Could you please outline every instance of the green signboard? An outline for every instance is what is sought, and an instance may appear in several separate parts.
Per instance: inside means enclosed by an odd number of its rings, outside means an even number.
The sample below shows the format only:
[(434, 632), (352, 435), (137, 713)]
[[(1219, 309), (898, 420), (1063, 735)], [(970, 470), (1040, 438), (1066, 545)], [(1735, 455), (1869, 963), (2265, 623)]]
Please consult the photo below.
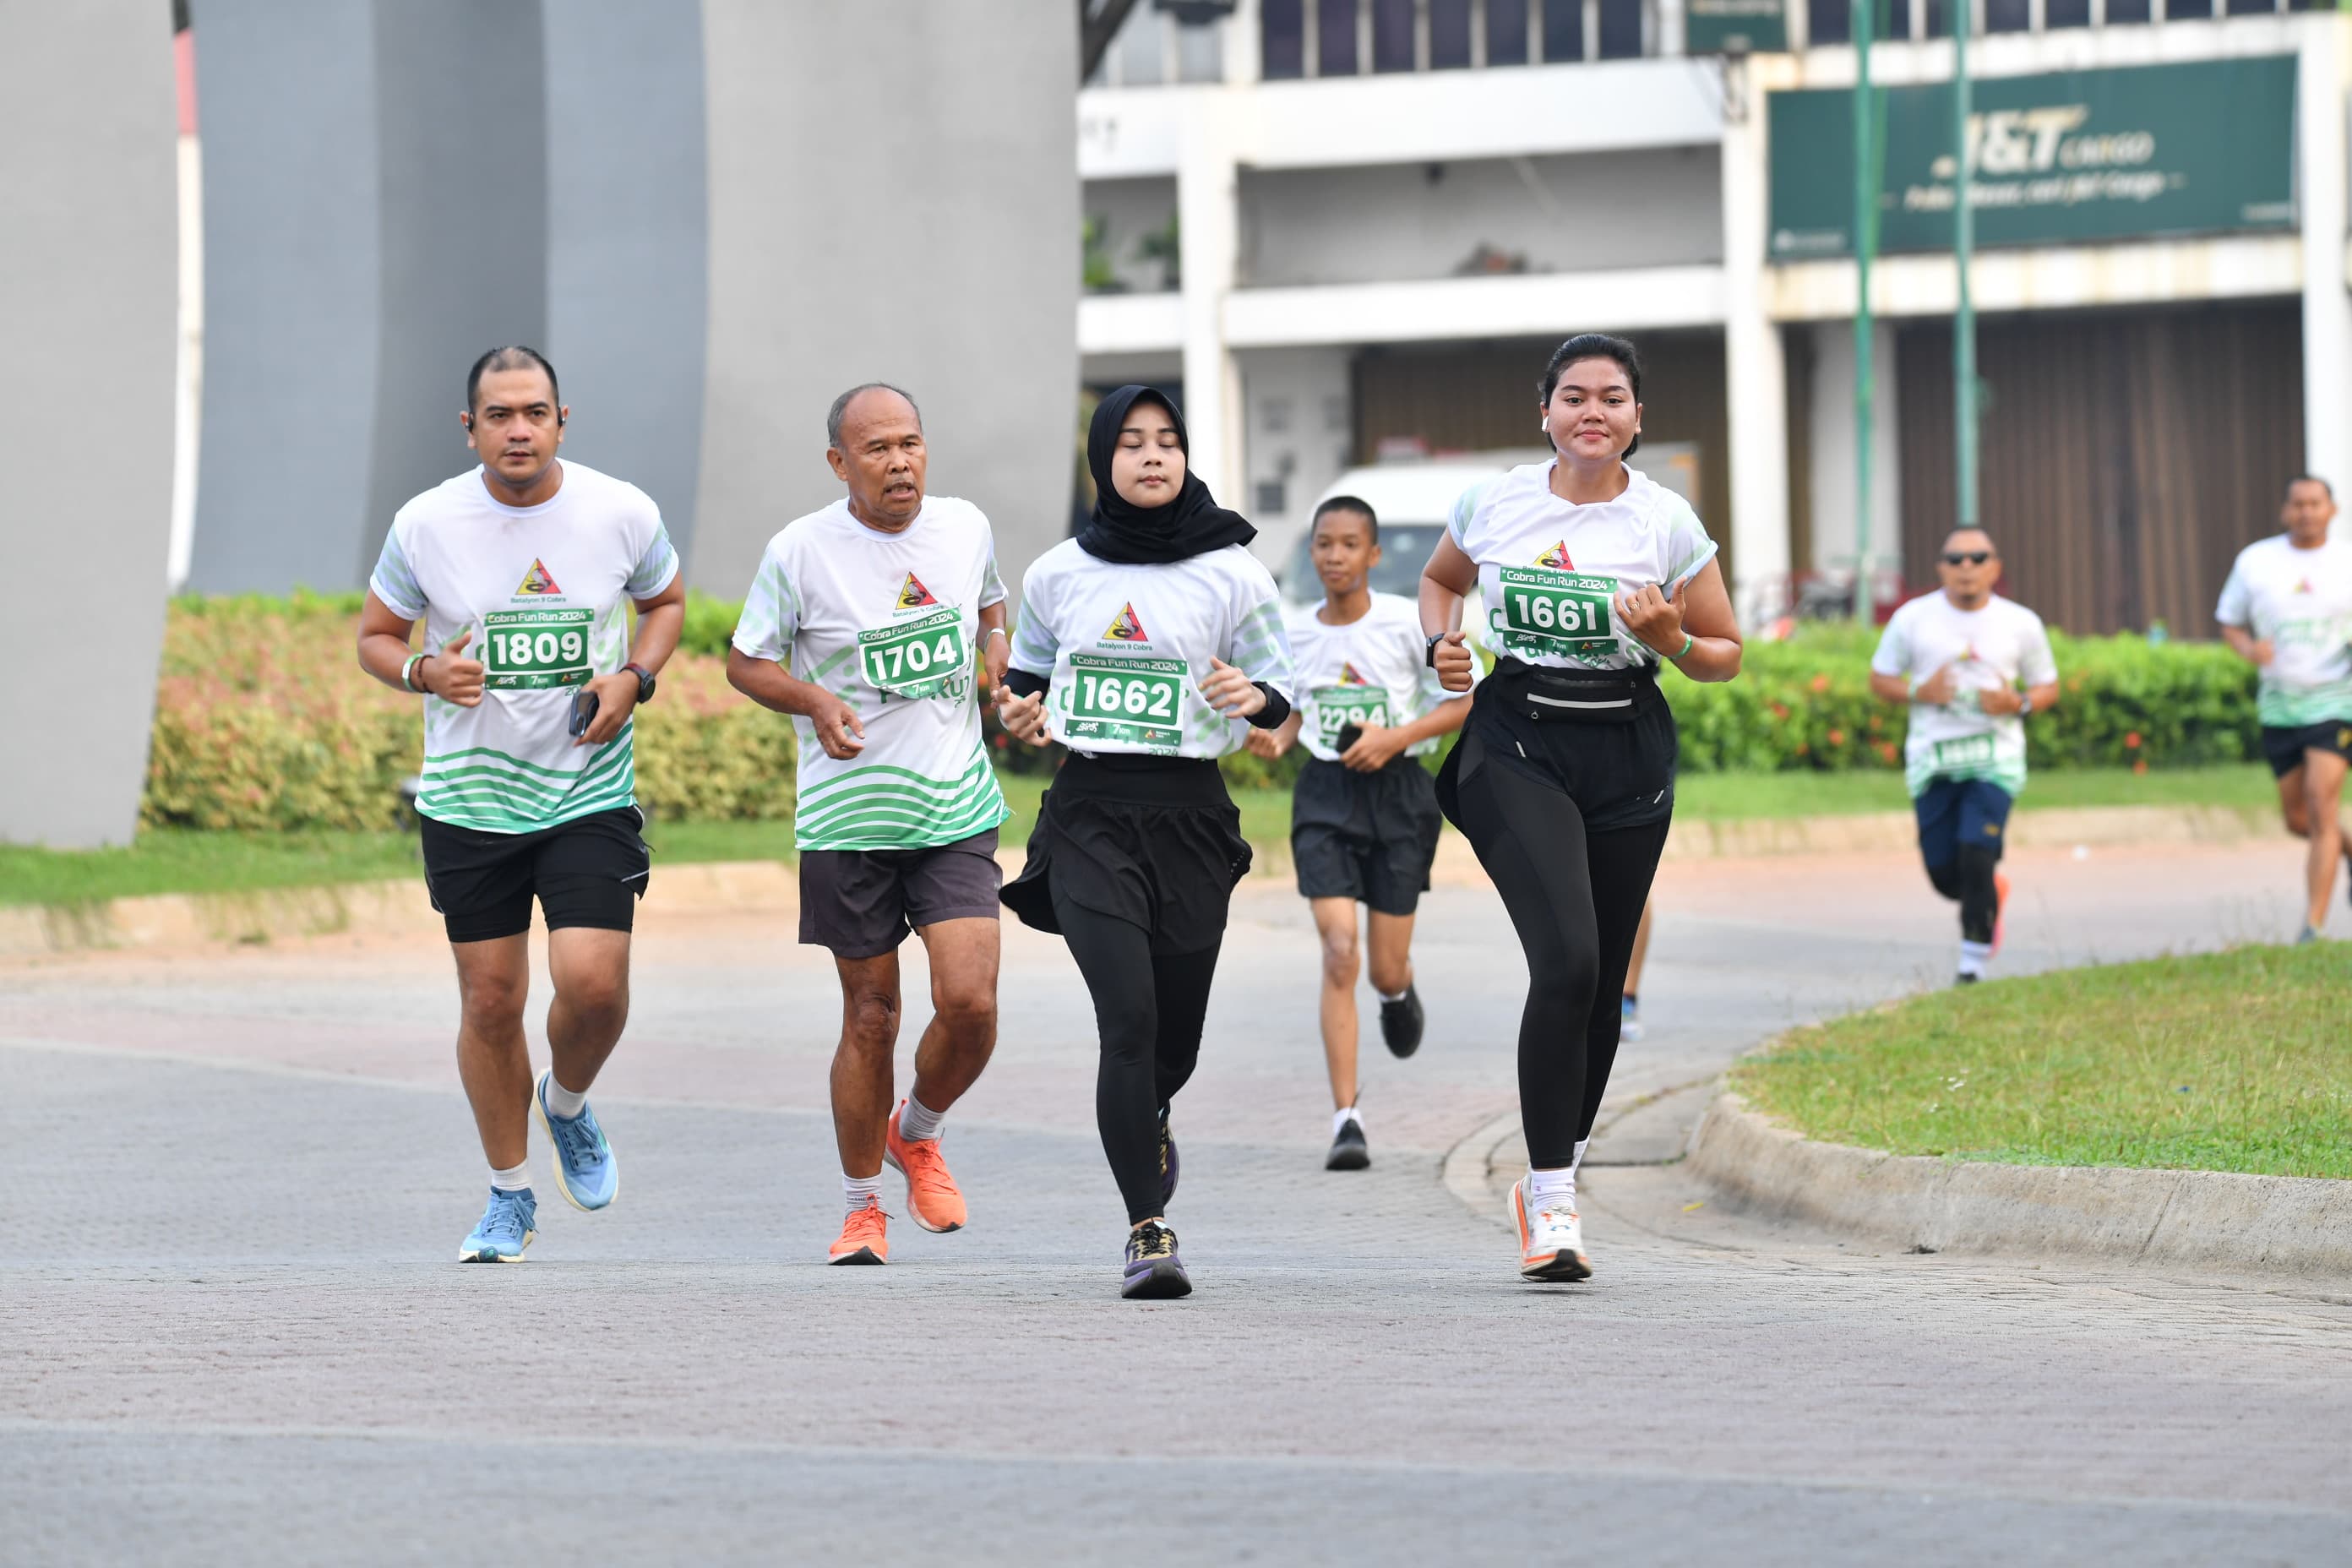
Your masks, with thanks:
[[(1976, 243), (1980, 247), (2087, 243), (2163, 235), (2293, 228), (2296, 59), (2279, 56), (1974, 79), (1969, 134)], [(1853, 93), (1842, 88), (1769, 94), (1770, 179), (1769, 254), (1779, 262), (1852, 254), (1854, 215)], [(1948, 83), (1881, 89), (1884, 157), (1880, 191), (1880, 249), (1890, 252), (1945, 250), (1951, 247), (1955, 179), (1952, 87)]]
[(1685, 52), (1690, 55), (1784, 52), (1788, 49), (1785, 0), (1686, 0), (1685, 14)]

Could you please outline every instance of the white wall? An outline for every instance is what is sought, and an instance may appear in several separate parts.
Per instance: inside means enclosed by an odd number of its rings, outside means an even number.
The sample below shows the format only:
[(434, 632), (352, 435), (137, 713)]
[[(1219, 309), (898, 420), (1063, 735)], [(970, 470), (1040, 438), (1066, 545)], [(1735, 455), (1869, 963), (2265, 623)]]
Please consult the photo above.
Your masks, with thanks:
[(1716, 261), (1723, 256), (1718, 153), (1714, 147), (1642, 148), (1608, 153), (1243, 173), (1241, 278), (1247, 286), (1276, 286), (1432, 279), (1454, 276), (1481, 244), (1526, 258), (1529, 271), (1550, 272)]
[[(1288, 558), (1290, 542), (1306, 521), (1318, 495), (1349, 465), (1352, 455), (1351, 351), (1341, 349), (1254, 351), (1238, 354), (1245, 411), (1245, 470), (1250, 478), (1246, 495), (1223, 499), (1250, 518), (1260, 531), (1255, 549), (1270, 567), (1279, 568)], [(1261, 487), (1279, 483), (1285, 504), (1278, 509), (1261, 506)]]
[[(1857, 422), (1853, 331), (1850, 322), (1826, 322), (1792, 330), (1811, 332), (1813, 351), (1810, 437), (1811, 560), (1797, 565), (1840, 575), (1853, 570), (1859, 559), (1853, 492)], [(1874, 560), (1900, 566), (1902, 503), (1895, 324), (1882, 321), (1874, 323), (1874, 389), (1872, 553)]]

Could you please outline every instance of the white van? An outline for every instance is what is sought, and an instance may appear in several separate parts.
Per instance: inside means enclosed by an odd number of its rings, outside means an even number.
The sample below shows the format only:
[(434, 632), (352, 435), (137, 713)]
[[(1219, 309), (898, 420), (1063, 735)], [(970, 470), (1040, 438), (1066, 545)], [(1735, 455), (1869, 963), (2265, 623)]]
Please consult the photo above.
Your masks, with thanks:
[[(1352, 495), (1370, 504), (1379, 521), (1382, 559), (1371, 573), (1370, 589), (1413, 598), (1418, 595), (1418, 580), (1459, 495), (1471, 485), (1527, 463), (1548, 461), (1552, 454), (1541, 448), (1496, 451), (1355, 468), (1344, 472), (1317, 498), (1316, 506), (1336, 495)], [(1681, 494), (1696, 507), (1696, 447), (1689, 443), (1645, 444), (1633, 464), (1656, 482)], [(1301, 525), (1283, 553), (1277, 577), (1286, 605), (1309, 606), (1320, 602), (1324, 592), (1312, 563), (1312, 508), (1308, 523)]]

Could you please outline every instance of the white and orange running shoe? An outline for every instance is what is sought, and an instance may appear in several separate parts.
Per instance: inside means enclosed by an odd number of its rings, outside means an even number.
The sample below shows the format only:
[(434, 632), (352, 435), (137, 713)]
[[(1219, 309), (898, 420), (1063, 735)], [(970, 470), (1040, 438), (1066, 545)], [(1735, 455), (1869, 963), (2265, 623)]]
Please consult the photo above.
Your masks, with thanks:
[(865, 1208), (847, 1214), (841, 1236), (829, 1249), (830, 1265), (883, 1265), (887, 1263), (887, 1221), (888, 1217), (876, 1198), (869, 1197)]
[(1573, 1207), (1559, 1204), (1529, 1209), (1524, 1177), (1512, 1186), (1507, 1205), (1520, 1243), (1520, 1272), (1524, 1279), (1551, 1282), (1573, 1282), (1591, 1279), (1591, 1262), (1582, 1248), (1580, 1218)]
[(968, 1221), (967, 1205), (947, 1168), (938, 1139), (909, 1141), (900, 1135), (900, 1119), (907, 1106), (904, 1100), (887, 1123), (885, 1160), (907, 1177), (909, 1211), (916, 1224), (929, 1232), (943, 1233), (960, 1230)]

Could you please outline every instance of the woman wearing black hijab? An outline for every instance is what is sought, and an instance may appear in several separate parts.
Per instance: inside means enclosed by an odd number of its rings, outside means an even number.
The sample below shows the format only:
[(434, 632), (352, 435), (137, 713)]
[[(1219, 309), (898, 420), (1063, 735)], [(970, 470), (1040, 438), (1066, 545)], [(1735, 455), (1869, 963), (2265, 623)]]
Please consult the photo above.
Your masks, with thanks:
[(1255, 530), (1216, 502), (1188, 466), (1185, 426), (1164, 394), (1130, 384), (1102, 401), (1090, 426), (1087, 456), (1099, 497), (1088, 522), (1029, 568), (1005, 684), (993, 694), (1005, 729), (1033, 744), (1059, 739), (1071, 752), (1042, 804), (1023, 874), (1002, 891), (1004, 903), (1030, 926), (1064, 934), (1095, 1003), (1102, 1047), (1097, 1093), (1097, 1129), (1129, 1213), (1122, 1294), (1141, 1300), (1185, 1296), (1192, 1289), (1163, 1213), (1176, 1187), (1179, 1160), (1168, 1130), (1169, 1103), (1194, 1069), (1231, 890), (1251, 860), (1216, 760), (1239, 748), (1249, 727), (1276, 728), (1289, 715), (1290, 658), (1273, 579), (1245, 547)]

